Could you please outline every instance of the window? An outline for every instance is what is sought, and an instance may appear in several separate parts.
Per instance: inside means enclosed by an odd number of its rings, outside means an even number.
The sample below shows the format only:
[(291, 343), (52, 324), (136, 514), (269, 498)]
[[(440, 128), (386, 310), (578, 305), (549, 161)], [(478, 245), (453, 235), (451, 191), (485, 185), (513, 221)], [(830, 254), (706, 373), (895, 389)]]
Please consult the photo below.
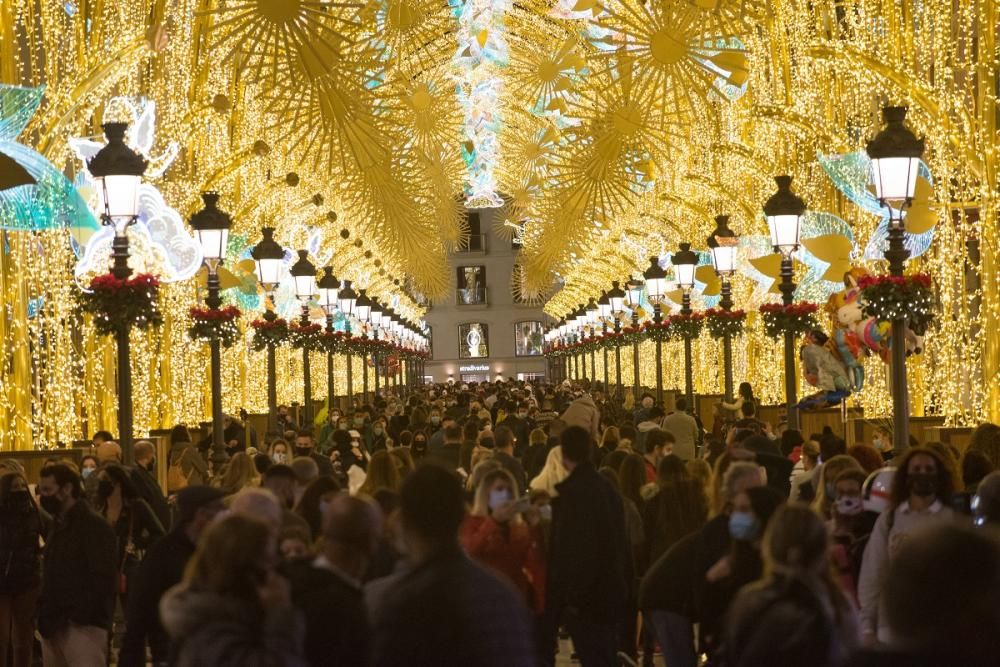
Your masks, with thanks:
[(542, 354), (542, 349), (544, 329), (542, 322), (538, 321), (523, 321), (514, 324), (515, 348), (515, 356), (537, 356)]
[(486, 285), (485, 266), (456, 266), (457, 301), (458, 305), (467, 305), (486, 304)]
[(488, 325), (484, 323), (467, 323), (459, 325), (459, 359), (484, 358), (489, 356), (488, 345)]
[(433, 360), (434, 354), (433, 330), (432, 327), (428, 325), (426, 329), (426, 338), (428, 342), (428, 348), (429, 358)]
[(485, 235), (482, 233), (480, 215), (478, 211), (469, 211), (467, 218), (469, 229), (469, 235), (468, 252), (480, 252), (485, 251), (486, 247)]

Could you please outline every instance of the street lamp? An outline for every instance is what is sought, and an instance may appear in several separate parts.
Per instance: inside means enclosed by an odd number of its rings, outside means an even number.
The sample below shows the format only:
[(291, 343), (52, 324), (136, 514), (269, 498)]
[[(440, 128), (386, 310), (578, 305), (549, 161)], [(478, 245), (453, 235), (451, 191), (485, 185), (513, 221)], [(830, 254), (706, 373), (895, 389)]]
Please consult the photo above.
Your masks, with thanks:
[[(383, 317), (383, 310), (376, 298), (371, 297), (370, 301), (369, 320), (371, 323), (373, 338), (378, 340), (378, 336), (379, 328), (384, 326)], [(374, 368), (374, 379), (375, 385), (374, 390), (374, 394), (376, 401), (379, 393), (380, 377), (380, 362), (377, 352), (373, 354)], [(383, 338), (389, 338), (385, 334)]]
[[(97, 193), (102, 224), (113, 227), (114, 237), (112, 244), (112, 275), (119, 280), (125, 280), (131, 273), (128, 263), (129, 251), (127, 229), (138, 217), (138, 192), (142, 177), (147, 167), (147, 161), (125, 144), (124, 138), (127, 127), (127, 123), (107, 123), (102, 126), (108, 143), (88, 161), (88, 170), (97, 182)], [(133, 425), (132, 392), (129, 341), (130, 326), (127, 322), (116, 330), (119, 442), (122, 448), (124, 461), (131, 464), (133, 457)]]
[[(369, 318), (371, 307), (371, 300), (367, 297), (365, 289), (360, 289), (354, 307), (354, 315), (360, 323), (362, 328), (362, 338), (367, 339), (367, 325)], [(368, 404), (368, 360), (362, 357), (363, 385), (363, 400), (364, 404)]]
[[(315, 266), (308, 260), (308, 250), (298, 250), (298, 259), (292, 266), (289, 271), (294, 280), (296, 297), (302, 302), (301, 326), (305, 327), (310, 324), (309, 313), (309, 303), (316, 293), (317, 286)], [(307, 344), (303, 349), (304, 414), (303, 423), (308, 424), (312, 423), (312, 392), (309, 353), (309, 348)]]
[[(763, 208), (769, 227), (773, 249), (781, 254), (781, 265), (779, 289), (782, 295), (782, 301), (785, 306), (793, 304), (795, 287), (793, 280), (793, 267), (792, 256), (799, 246), (799, 233), (802, 217), (806, 209), (806, 203), (791, 191), (792, 176), (783, 175), (774, 178), (779, 190), (768, 199)], [(797, 398), (797, 380), (795, 368), (795, 345), (794, 334), (787, 330), (784, 335), (784, 357), (787, 423), (789, 429), (798, 429)]]
[[(671, 261), (674, 266), (678, 284), (682, 291), (682, 304), (681, 315), (688, 316), (692, 315), (691, 302), (691, 293), (695, 284), (695, 272), (698, 260), (697, 255), (690, 248), (690, 243), (680, 243), (678, 252), (674, 253)], [(690, 336), (684, 335), (685, 372), (685, 391), (689, 410), (694, 411), (692, 341)]]
[[(618, 281), (612, 281), (612, 289), (607, 292), (607, 294), (610, 304), (611, 315), (614, 319), (614, 331), (617, 335), (621, 333), (621, 316), (624, 314), (626, 294), (624, 290), (622, 290)], [(623, 390), (621, 373), (620, 344), (616, 339), (615, 350), (616, 372), (616, 382), (619, 400), (623, 400)]]
[[(351, 280), (342, 281), (343, 286), (338, 295), (338, 307), (341, 312), (346, 318), (346, 334), (351, 335), (350, 319), (353, 314), (355, 304), (357, 300), (357, 295), (351, 286)], [(353, 371), (352, 354), (349, 346), (346, 351), (347, 367), (347, 378), (348, 410), (352, 409), (354, 400), (353, 391)]]
[[(607, 291), (603, 291), (601, 296), (598, 300), (599, 319), (602, 325), (602, 338), (607, 336), (608, 330), (608, 321), (611, 317), (611, 303)], [(609, 379), (608, 362), (608, 350), (606, 344), (602, 346), (603, 353), (604, 387), (605, 392), (608, 392)]]
[[(734, 304), (731, 297), (731, 277), (736, 273), (736, 263), (738, 244), (738, 239), (736, 235), (728, 226), (729, 216), (720, 215), (715, 218), (716, 227), (712, 234), (708, 237), (707, 244), (711, 252), (714, 268), (721, 281), (721, 293), (720, 306), (723, 311), (730, 312)], [(723, 340), (724, 362), (724, 380), (725, 402), (733, 402), (732, 343), (728, 328), (726, 328)]]
[[(262, 232), (263, 239), (251, 250), (251, 256), (255, 262), (258, 280), (268, 299), (273, 299), (273, 293), (279, 283), (284, 262), (285, 252), (281, 245), (274, 240), (273, 235), (275, 230), (271, 227), (263, 227)], [(275, 344), (269, 340), (266, 347), (267, 351), (267, 389), (269, 412), (269, 426), (271, 430), (277, 429), (276, 368), (275, 351)], [(263, 317), (268, 323), (276, 320), (277, 316), (271, 307), (266, 307)]]
[[(626, 297), (631, 313), (631, 320), (633, 329), (638, 330), (639, 322), (638, 308), (640, 306), (644, 283), (636, 279), (631, 279), (626, 284)], [(633, 390), (635, 402), (638, 403), (640, 399), (641, 389), (639, 363), (639, 337), (635, 336), (633, 343)]]
[[(880, 204), (887, 208), (889, 215), (888, 246), (884, 254), (889, 263), (889, 271), (891, 276), (902, 276), (905, 262), (911, 254), (905, 247), (905, 226), (904, 209), (912, 204), (915, 190), (920, 160), (924, 152), (924, 139), (919, 139), (904, 125), (907, 107), (884, 107), (882, 113), (886, 126), (867, 145), (867, 152), (871, 160), (872, 179)], [(907, 322), (903, 319), (893, 319), (890, 342), (891, 388), (893, 399), (893, 438), (894, 452), (899, 456), (909, 445), (909, 413), (904, 330)]]
[[(329, 335), (334, 333), (334, 318), (337, 307), (340, 282), (332, 273), (332, 267), (327, 266), (323, 268), (323, 274), (317, 283), (317, 290), (319, 303), (326, 315), (326, 331)], [(328, 347), (327, 354), (327, 404), (328, 412), (333, 409), (335, 397), (335, 358), (334, 351)]]
[[(218, 208), (219, 193), (207, 192), (201, 195), (205, 206), (190, 218), (190, 225), (194, 231), (203, 253), (203, 261), (207, 269), (207, 292), (206, 305), (213, 310), (218, 310), (222, 305), (218, 268), (223, 262), (232, 221), (231, 216)], [(210, 370), (212, 413), (212, 461), (214, 469), (217, 473), (227, 459), (223, 437), (223, 423), (221, 377), (221, 357), (220, 340), (214, 336), (210, 341)]]
[[(585, 313), (586, 323), (590, 330), (590, 337), (592, 341), (596, 341), (597, 324), (599, 320), (600, 311), (595, 299), (591, 297), (588, 302)], [(591, 369), (590, 379), (592, 384), (597, 381), (596, 368), (596, 353), (593, 345), (591, 345), (590, 355)]]
[[(662, 313), (661, 304), (664, 297), (667, 283), (667, 274), (659, 263), (659, 257), (654, 256), (650, 258), (650, 265), (644, 273), (644, 277), (649, 300), (654, 306), (654, 324), (658, 326), (662, 323)], [(656, 339), (656, 352), (655, 356), (656, 366), (656, 398), (658, 405), (663, 406), (662, 352), (662, 339), (661, 332), (657, 332)]]

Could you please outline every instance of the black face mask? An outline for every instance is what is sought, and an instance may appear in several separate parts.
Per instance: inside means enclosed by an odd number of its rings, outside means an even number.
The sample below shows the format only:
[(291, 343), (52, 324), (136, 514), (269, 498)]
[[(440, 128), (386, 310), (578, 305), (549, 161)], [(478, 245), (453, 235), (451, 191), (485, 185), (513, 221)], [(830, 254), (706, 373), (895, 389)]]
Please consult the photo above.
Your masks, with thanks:
[(938, 482), (936, 473), (911, 473), (909, 476), (909, 482), (908, 486), (911, 493), (917, 496), (926, 497), (936, 495), (938, 488)]
[(294, 449), (297, 456), (302, 456), (307, 457), (311, 455), (312, 451), (312, 447), (306, 447), (296, 446)]
[(61, 512), (62, 502), (54, 495), (42, 495), (39, 500), (41, 507), (49, 514), (53, 517), (58, 516)]
[(107, 498), (113, 493), (114, 489), (114, 484), (111, 480), (107, 479), (101, 479), (98, 483), (97, 492), (99, 496), (103, 498)]
[(23, 513), (29, 511), (33, 506), (30, 493), (26, 490), (18, 490), (9, 492), (6, 503), (14, 512)]

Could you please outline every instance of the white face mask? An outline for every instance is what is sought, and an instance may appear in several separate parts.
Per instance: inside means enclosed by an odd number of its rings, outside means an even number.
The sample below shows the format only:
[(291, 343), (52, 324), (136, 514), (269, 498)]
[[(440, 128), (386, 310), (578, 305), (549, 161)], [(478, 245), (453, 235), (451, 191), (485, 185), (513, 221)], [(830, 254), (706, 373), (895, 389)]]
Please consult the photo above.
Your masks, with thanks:
[(490, 493), (488, 504), (491, 511), (494, 511), (506, 503), (510, 501), (510, 491), (506, 489), (492, 489)]
[(274, 463), (281, 464), (285, 463), (287, 459), (286, 453), (282, 452), (276, 452), (272, 455), (272, 459)]

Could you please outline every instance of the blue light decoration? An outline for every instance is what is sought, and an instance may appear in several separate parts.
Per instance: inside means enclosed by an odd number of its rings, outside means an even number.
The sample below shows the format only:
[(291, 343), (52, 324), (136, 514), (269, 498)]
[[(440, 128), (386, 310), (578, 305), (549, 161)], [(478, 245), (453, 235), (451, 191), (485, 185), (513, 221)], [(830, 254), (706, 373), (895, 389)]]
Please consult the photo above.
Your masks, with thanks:
[(15, 231), (36, 231), (67, 228), (74, 230), (97, 230), (100, 226), (70, 181), (44, 157), (32, 149), (16, 141), (37, 110), (45, 90), (45, 86), (34, 88), (0, 84), (0, 151), (15, 161), (33, 177), (35, 184), (23, 185), (0, 191), (0, 229)]
[[(850, 201), (866, 212), (879, 216), (881, 220), (866, 243), (862, 256), (866, 260), (883, 260), (887, 243), (889, 212), (868, 188), (870, 180), (871, 166), (870, 159), (863, 150), (840, 155), (824, 155), (817, 152), (817, 159), (827, 175), (837, 188)], [(924, 254), (930, 247), (933, 240), (934, 229), (921, 234), (906, 234), (904, 244), (914, 258)], [(922, 160), (919, 165), (918, 176), (933, 185), (933, 178), (927, 166)]]

